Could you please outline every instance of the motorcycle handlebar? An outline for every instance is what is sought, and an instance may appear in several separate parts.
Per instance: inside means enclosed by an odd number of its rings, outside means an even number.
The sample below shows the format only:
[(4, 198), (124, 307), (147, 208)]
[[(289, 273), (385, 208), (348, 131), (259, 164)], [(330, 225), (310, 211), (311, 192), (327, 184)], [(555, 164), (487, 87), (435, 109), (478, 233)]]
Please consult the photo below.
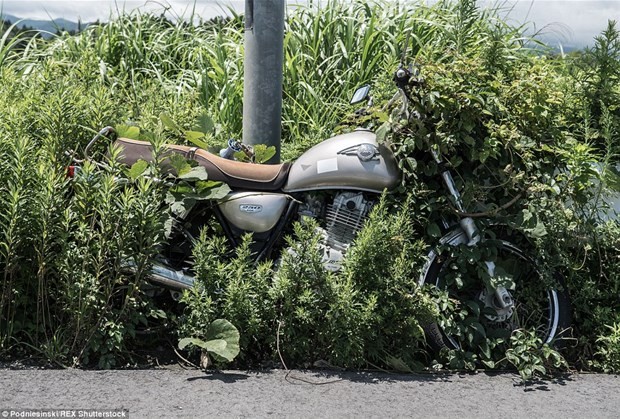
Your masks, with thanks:
[(93, 138), (87, 145), (85, 148), (84, 152), (85, 160), (90, 160), (90, 157), (89, 153), (91, 148), (98, 139), (108, 136), (110, 134), (115, 134), (116, 132), (113, 127), (109, 126), (106, 126), (97, 133)]

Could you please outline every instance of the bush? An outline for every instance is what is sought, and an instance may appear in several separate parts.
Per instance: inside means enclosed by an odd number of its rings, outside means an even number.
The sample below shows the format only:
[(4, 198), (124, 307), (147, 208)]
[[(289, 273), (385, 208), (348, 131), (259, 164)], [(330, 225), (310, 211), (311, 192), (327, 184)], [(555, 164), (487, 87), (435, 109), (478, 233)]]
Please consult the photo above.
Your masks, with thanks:
[(224, 237), (207, 235), (207, 229), (203, 229), (199, 239), (194, 248), (195, 270), (197, 285), (194, 290), (184, 295), (183, 301), (187, 304), (185, 316), (181, 318), (179, 337), (202, 337), (211, 322), (218, 318), (224, 318), (231, 322), (239, 331), (241, 353), (237, 361), (247, 365), (254, 365), (271, 355), (275, 338), (274, 325), (274, 308), (269, 294), (272, 272), (270, 262), (255, 265), (250, 248), (251, 236), (247, 234), (231, 256)]
[(232, 255), (221, 237), (207, 235), (204, 229), (194, 253), (199, 287), (183, 296), (187, 305), (186, 314), (181, 320), (180, 334), (184, 336), (197, 336), (204, 332), (211, 319), (223, 317), (232, 322), (241, 332), (241, 352), (238, 365), (255, 365), (260, 362), (278, 360), (281, 355), (288, 366), (309, 366), (320, 359), (336, 366), (354, 368), (377, 364), (401, 368), (421, 367), (423, 354), (424, 335), (420, 325), (434, 318), (435, 312), (433, 301), (417, 287), (416, 276), (425, 246), (421, 241), (413, 239), (414, 227), (408, 210), (411, 200), (402, 205), (390, 204), (401, 210), (389, 212), (387, 200), (383, 199), (373, 211), (367, 224), (360, 234), (343, 270), (337, 273), (325, 271), (322, 262), (316, 223), (311, 220), (294, 224), (294, 235), (288, 238), (275, 267), (268, 263), (254, 264), (250, 251), (251, 236), (246, 236)]
[(607, 334), (600, 335), (596, 342), (597, 342), (598, 349), (596, 353), (600, 360), (595, 362), (595, 366), (605, 372), (610, 373), (618, 373), (620, 370), (620, 323), (615, 323), (612, 325), (607, 325), (608, 329)]
[(421, 268), (424, 263), (427, 246), (420, 233), (421, 227), (422, 212), (419, 208), (420, 197), (412, 194), (401, 202), (389, 204), (385, 196), (373, 210), (364, 229), (360, 232), (346, 260), (343, 276), (353, 286), (360, 304), (364, 309), (364, 322), (360, 322), (360, 335), (364, 343), (365, 360), (399, 369), (420, 367), (425, 339), (422, 326), (435, 320), (438, 314), (432, 299), (418, 287), (417, 282)]
[[(31, 141), (25, 139), (18, 142), (3, 142), (11, 151), (4, 155), (9, 157), (0, 173), (0, 177), (7, 189), (0, 204), (0, 217), (2, 221), (2, 251), (0, 265), (4, 274), (1, 306), (2, 314), (0, 345), (5, 348), (22, 340), (46, 357), (61, 364), (80, 365), (95, 362), (103, 368), (117, 365), (119, 355), (127, 352), (127, 340), (134, 337), (138, 325), (146, 323), (147, 316), (153, 311), (150, 300), (145, 300), (139, 288), (147, 273), (154, 251), (161, 240), (163, 223), (159, 213), (160, 189), (152, 180), (141, 179), (128, 188), (117, 181), (118, 172), (101, 170), (88, 163), (71, 183), (65, 179), (65, 170), (48, 150), (35, 148)], [(128, 273), (126, 267), (129, 260), (135, 267), (135, 273)]]

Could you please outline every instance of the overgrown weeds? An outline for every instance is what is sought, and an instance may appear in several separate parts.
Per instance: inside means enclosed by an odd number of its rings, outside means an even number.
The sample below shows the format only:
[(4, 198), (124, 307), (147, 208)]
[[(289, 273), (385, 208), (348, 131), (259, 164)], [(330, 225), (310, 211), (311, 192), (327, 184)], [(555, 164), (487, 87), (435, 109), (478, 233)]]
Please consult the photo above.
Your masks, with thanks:
[(432, 320), (436, 314), (434, 302), (416, 285), (416, 261), (409, 258), (411, 254), (422, 255), (426, 244), (413, 238), (414, 226), (404, 205), (394, 214), (388, 210), (389, 205), (384, 198), (374, 210), (366, 227), (360, 234), (343, 271), (338, 273), (326, 271), (321, 260), (320, 239), (314, 219), (295, 224), (294, 230), (275, 265), (269, 262), (255, 265), (250, 250), (251, 237), (247, 235), (231, 257), (223, 239), (202, 234), (195, 249), (196, 271), (200, 286), (184, 297), (187, 307), (180, 332), (184, 337), (200, 334), (211, 319), (224, 317), (237, 326), (241, 334), (241, 365), (256, 365), (264, 361), (278, 362), (280, 355), (289, 366), (310, 366), (317, 361), (324, 361), (331, 365), (356, 368), (378, 365), (410, 370), (423, 368), (424, 338), (421, 325)]

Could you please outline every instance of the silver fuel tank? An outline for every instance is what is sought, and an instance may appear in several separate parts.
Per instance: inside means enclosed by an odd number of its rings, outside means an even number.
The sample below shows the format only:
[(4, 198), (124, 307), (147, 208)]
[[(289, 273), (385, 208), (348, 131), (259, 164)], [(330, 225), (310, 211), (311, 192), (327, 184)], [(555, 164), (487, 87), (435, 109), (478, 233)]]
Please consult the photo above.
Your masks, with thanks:
[(283, 188), (286, 193), (310, 190), (325, 189), (350, 189), (380, 193), (386, 188), (390, 189), (396, 185), (400, 178), (400, 174), (393, 153), (386, 147), (377, 143), (376, 136), (373, 132), (366, 130), (359, 130), (333, 137), (318, 144), (306, 152), (292, 164), (287, 182)]

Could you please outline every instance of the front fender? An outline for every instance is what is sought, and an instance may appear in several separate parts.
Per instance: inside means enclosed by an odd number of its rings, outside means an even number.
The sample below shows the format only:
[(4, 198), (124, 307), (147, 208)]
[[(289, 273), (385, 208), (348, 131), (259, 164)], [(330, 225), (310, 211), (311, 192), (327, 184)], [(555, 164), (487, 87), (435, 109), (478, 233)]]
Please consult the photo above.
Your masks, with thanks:
[[(439, 243), (442, 245), (457, 246), (463, 244), (467, 244), (469, 240), (465, 232), (461, 228), (457, 227), (449, 232), (440, 239)], [(427, 259), (422, 269), (420, 276), (418, 280), (418, 286), (424, 286), (425, 282), (429, 270), (433, 263), (439, 255), (436, 249), (432, 249), (428, 254), (426, 258)]]

